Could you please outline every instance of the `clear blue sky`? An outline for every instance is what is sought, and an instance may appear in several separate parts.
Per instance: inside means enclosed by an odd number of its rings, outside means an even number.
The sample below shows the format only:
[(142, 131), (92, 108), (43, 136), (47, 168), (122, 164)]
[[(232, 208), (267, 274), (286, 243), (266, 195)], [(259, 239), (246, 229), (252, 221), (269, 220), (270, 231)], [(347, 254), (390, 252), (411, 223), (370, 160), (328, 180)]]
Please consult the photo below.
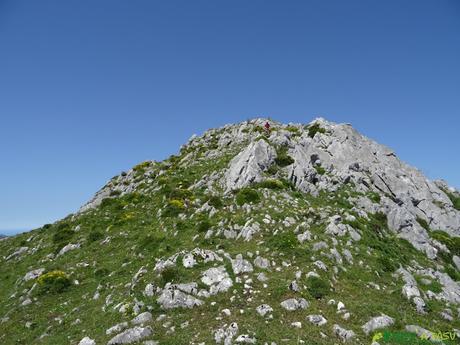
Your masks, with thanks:
[(460, 2), (454, 0), (374, 1), (370, 0), (304, 1), (122, 1), (0, 0), (0, 233), (36, 227), (56, 220), (76, 210), (111, 177), (141, 161), (149, 159), (160, 160), (175, 152), (194, 133), (200, 133), (208, 128), (263, 115), (285, 122), (307, 122), (320, 115), (337, 122), (349, 122), (366, 135), (395, 149), (401, 158), (425, 172), (431, 178), (445, 178), (453, 186), (460, 187), (459, 131), (460, 127)]

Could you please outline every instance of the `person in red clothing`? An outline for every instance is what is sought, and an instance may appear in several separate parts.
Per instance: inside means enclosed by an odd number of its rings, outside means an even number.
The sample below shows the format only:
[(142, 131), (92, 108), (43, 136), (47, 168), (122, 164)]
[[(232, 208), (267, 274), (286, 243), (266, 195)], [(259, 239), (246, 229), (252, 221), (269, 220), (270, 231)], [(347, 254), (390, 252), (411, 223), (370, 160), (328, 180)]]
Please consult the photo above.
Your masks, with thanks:
[(267, 133), (267, 135), (270, 131), (270, 125), (268, 121), (267, 121), (264, 126), (265, 129)]

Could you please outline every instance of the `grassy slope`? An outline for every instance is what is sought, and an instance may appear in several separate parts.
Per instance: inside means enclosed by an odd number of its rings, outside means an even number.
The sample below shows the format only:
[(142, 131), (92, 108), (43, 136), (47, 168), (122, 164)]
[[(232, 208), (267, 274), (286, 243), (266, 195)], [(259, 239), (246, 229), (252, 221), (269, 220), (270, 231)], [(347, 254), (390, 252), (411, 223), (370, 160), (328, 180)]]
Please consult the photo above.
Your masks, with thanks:
[[(385, 228), (385, 220), (377, 216), (369, 220), (359, 219), (352, 225), (362, 230), (363, 238), (352, 251), (355, 265), (343, 264), (346, 270), (334, 275), (331, 269), (335, 263), (326, 257), (312, 251), (312, 243), (299, 244), (295, 239), (293, 232), (295, 226), (283, 226), (281, 221), (290, 216), (301, 223), (328, 209), (331, 214), (340, 213), (350, 207), (345, 198), (353, 193), (347, 190), (332, 195), (322, 194), (316, 198), (295, 191), (286, 186), (281, 189), (257, 189), (264, 198), (248, 213), (236, 205), (234, 195), (221, 197), (222, 205), (216, 215), (210, 219), (211, 225), (224, 221), (228, 224), (244, 224), (249, 217), (262, 223), (262, 231), (248, 242), (217, 237), (205, 240), (203, 231), (195, 241), (196, 229), (204, 220), (196, 215), (192, 217), (199, 203), (209, 197), (204, 189), (194, 190), (192, 195), (180, 196), (183, 189), (209, 172), (226, 166), (232, 155), (209, 161), (197, 160), (192, 167), (182, 168), (179, 161), (187, 152), (183, 152), (181, 157), (172, 157), (165, 173), (147, 194), (136, 193), (104, 202), (102, 206), (77, 217), (69, 217), (47, 228), (16, 236), (0, 242), (0, 253), (5, 257), (21, 246), (35, 247), (37, 252), (10, 261), (0, 260), (0, 317), (8, 316), (9, 320), (0, 324), (0, 344), (74, 344), (87, 335), (104, 345), (112, 336), (105, 335), (105, 330), (117, 323), (131, 319), (130, 310), (126, 316), (111, 308), (119, 303), (132, 303), (136, 298), (153, 308), (154, 318), (164, 312), (168, 319), (153, 323), (154, 338), (162, 344), (213, 343), (212, 331), (226, 323), (237, 322), (241, 333), (255, 334), (259, 342), (274, 341), (278, 343), (296, 344), (299, 339), (306, 340), (308, 344), (332, 344), (337, 342), (330, 329), (335, 322), (359, 334), (355, 343), (370, 344), (371, 336), (365, 336), (360, 327), (372, 317), (384, 313), (397, 319), (394, 330), (403, 329), (405, 324), (415, 324), (433, 330), (449, 330), (460, 327), (460, 322), (447, 323), (437, 314), (444, 307), (438, 302), (430, 302), (431, 311), (425, 316), (416, 315), (414, 307), (401, 296), (402, 281), (392, 277), (393, 263), (416, 261), (425, 267), (434, 267), (432, 263), (406, 243), (390, 236)], [(233, 255), (256, 251), (276, 262), (279, 268), (284, 260), (291, 265), (278, 271), (273, 269), (266, 273), (269, 277), (267, 289), (251, 274), (253, 295), (243, 295), (243, 283), (236, 283), (230, 291), (207, 299), (205, 305), (191, 310), (161, 311), (154, 298), (143, 297), (142, 291), (149, 281), (164, 286), (163, 277), (153, 272), (156, 258), (169, 256), (183, 249), (192, 249), (196, 247), (212, 249), (220, 248)], [(29, 271), (41, 267), (49, 271), (56, 269), (64, 271), (80, 283), (61, 293), (40, 295), (36, 290), (32, 294), (35, 303), (28, 306), (20, 306), (19, 298), (35, 281), (23, 283), (20, 278)], [(330, 269), (320, 274), (327, 282), (334, 276), (333, 286), (322, 299), (314, 300), (306, 289), (298, 293), (289, 291), (288, 286), (295, 277), (295, 272), (301, 270), (305, 273), (313, 269), (313, 259), (322, 259)], [(175, 216), (158, 218), (157, 213), (172, 198), (184, 201), (187, 219), (182, 221)], [(214, 265), (210, 263), (189, 269), (179, 268), (174, 282), (198, 282), (202, 271)], [(296, 312), (286, 312), (278, 304), (285, 299), (294, 296), (306, 298), (311, 304), (308, 309)], [(68, 242), (75, 243), (80, 242), (82, 247), (53, 260), (43, 260), (50, 252), (56, 252)], [(349, 320), (345, 322), (327, 302), (330, 298), (343, 302), (352, 314)], [(274, 308), (273, 320), (266, 320), (255, 313), (255, 307), (265, 302)], [(328, 325), (321, 327), (312, 326), (305, 319), (306, 315), (321, 313), (328, 319)], [(313, 243), (324, 239), (330, 246), (330, 236), (324, 234), (324, 225), (317, 221), (310, 228), (316, 237)], [(148, 271), (134, 288), (125, 286), (143, 265)], [(57, 239), (56, 233), (69, 230), (72, 238)], [(267, 225), (262, 222), (264, 214), (269, 214), (276, 223)], [(167, 320), (176, 328), (173, 334), (162, 326)], [(110, 293), (114, 303), (103, 311), (106, 298)], [(381, 285), (381, 291), (366, 287), (370, 281)], [(291, 328), (290, 323), (297, 321), (302, 322), (302, 329)], [(225, 308), (231, 309), (232, 316), (224, 316), (220, 311)], [(99, 286), (101, 297), (97, 300), (91, 299)], [(105, 245), (100, 242), (108, 236), (112, 239)], [(181, 323), (191, 321), (189, 326), (181, 329)], [(299, 285), (308, 285), (308, 281), (303, 277)], [(376, 235), (379, 231), (388, 234), (382, 238)], [(329, 338), (321, 338), (320, 331), (324, 332)], [(26, 322), (33, 322), (30, 328), (25, 327)], [(77, 225), (81, 225), (78, 232), (73, 231)], [(341, 249), (345, 240), (336, 247)], [(231, 303), (230, 296), (237, 296)], [(273, 238), (275, 229), (279, 233)], [(82, 322), (73, 324), (78, 319)]]

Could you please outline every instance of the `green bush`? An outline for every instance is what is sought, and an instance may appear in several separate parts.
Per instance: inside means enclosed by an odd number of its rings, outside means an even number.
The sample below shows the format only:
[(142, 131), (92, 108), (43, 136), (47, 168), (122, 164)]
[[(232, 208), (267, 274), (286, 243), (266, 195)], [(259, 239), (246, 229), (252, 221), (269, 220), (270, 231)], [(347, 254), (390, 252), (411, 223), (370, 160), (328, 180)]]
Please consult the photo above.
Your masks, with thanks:
[(193, 195), (193, 194), (190, 190), (183, 188), (176, 188), (172, 190), (169, 196), (171, 199), (182, 200), (190, 199)]
[(202, 233), (206, 232), (210, 229), (212, 225), (210, 221), (206, 219), (207, 220), (200, 221), (197, 226), (197, 231)]
[(308, 131), (308, 133), (309, 137), (313, 138), (317, 133), (322, 133), (322, 134), (326, 133), (326, 131), (323, 127), (322, 129), (318, 123), (316, 123), (307, 127)]
[(329, 292), (330, 288), (328, 283), (322, 279), (321, 278), (312, 276), (308, 278), (307, 283), (307, 290), (312, 297), (316, 299), (320, 299), (327, 295)]
[(222, 207), (223, 205), (222, 199), (217, 196), (211, 196), (208, 201), (208, 204), (213, 207), (217, 209)]
[(171, 283), (173, 282), (177, 283), (178, 281), (179, 283), (180, 273), (177, 267), (173, 266), (168, 266), (170, 267), (166, 267), (161, 273), (162, 282), (165, 284), (169, 282)]
[(379, 193), (375, 192), (369, 192), (368, 195), (369, 199), (375, 203), (380, 204), (381, 200), (381, 197)]
[(74, 236), (75, 232), (68, 228), (63, 228), (65, 229), (57, 230), (58, 231), (53, 234), (53, 239), (52, 239), (54, 244), (58, 244), (59, 245), (64, 243), (68, 243), (72, 238)]
[(319, 165), (315, 165), (314, 167), (316, 171), (319, 175), (323, 175), (327, 172), (326, 171), (323, 167)]
[(452, 203), (454, 208), (457, 210), (460, 210), (460, 196), (457, 195), (447, 190), (443, 190), (446, 195), (448, 196)]
[(295, 136), (296, 136), (300, 135), (300, 131), (299, 128), (291, 125), (290, 125), (285, 128), (285, 129), (291, 133)]
[(89, 242), (94, 242), (99, 240), (103, 238), (104, 236), (105, 235), (101, 232), (96, 230), (94, 230), (89, 233), (87, 238)]
[(69, 277), (62, 271), (55, 270), (44, 274), (40, 276), (37, 280), (39, 288), (39, 293), (60, 293), (64, 291), (71, 286), (71, 281)]
[(261, 188), (272, 189), (277, 190), (285, 188), (285, 186), (282, 181), (275, 179), (268, 179), (266, 180), (265, 180), (255, 184), (255, 186)]
[(460, 238), (458, 237), (452, 237), (444, 231), (436, 230), (437, 231), (432, 231), (430, 234), (433, 239), (437, 240), (447, 246), (453, 256), (454, 255), (460, 256)]
[(251, 188), (242, 188), (237, 192), (236, 197), (236, 202), (238, 205), (242, 205), (248, 203), (257, 203), (260, 201), (260, 197), (259, 193), (255, 190)]
[(288, 155), (287, 151), (287, 147), (283, 146), (277, 149), (277, 157), (275, 158), (275, 162), (279, 167), (283, 167), (288, 166), (294, 163), (294, 159), (290, 156)]
[(270, 175), (275, 175), (279, 172), (280, 168), (277, 164), (273, 164), (265, 171)]
[(417, 217), (417, 221), (420, 225), (421, 226), (428, 231), (430, 231), (430, 229), (429, 225), (426, 220), (423, 219), (419, 217)]
[(185, 210), (185, 205), (183, 201), (175, 199), (171, 199), (173, 200), (169, 200), (162, 213), (163, 216), (167, 217), (171, 217), (176, 216)]
[(99, 268), (94, 271), (94, 276), (97, 278), (103, 278), (109, 275), (110, 273), (110, 271), (108, 269), (104, 268)]
[(383, 256), (379, 256), (377, 259), (377, 261), (381, 270), (382, 270), (385, 272), (393, 272), (399, 268), (399, 267), (398, 263), (394, 261), (395, 260), (385, 255)]
[(460, 281), (460, 273), (451, 265), (446, 265), (445, 268), (445, 272), (455, 281)]

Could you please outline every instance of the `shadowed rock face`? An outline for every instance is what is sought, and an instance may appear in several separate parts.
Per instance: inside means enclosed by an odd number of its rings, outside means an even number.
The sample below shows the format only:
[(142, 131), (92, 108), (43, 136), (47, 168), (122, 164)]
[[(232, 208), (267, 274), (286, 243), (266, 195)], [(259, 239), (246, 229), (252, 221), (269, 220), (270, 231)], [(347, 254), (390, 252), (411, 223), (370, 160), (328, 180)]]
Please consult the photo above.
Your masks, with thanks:
[[(323, 129), (312, 136), (301, 125), (297, 136), (293, 136), (281, 126), (278, 130), (272, 132), (269, 138), (269, 143), (280, 143), (288, 148), (288, 153), (293, 159), (293, 164), (283, 168), (289, 178), (300, 191), (315, 194), (322, 190), (334, 191), (346, 184), (361, 192), (374, 192), (380, 195), (381, 202), (377, 205), (366, 200), (355, 200), (355, 207), (366, 212), (384, 212), (388, 217), (388, 222), (391, 229), (410, 242), (418, 249), (425, 252), (430, 259), (436, 257), (437, 250), (433, 245), (426, 230), (415, 220), (419, 218), (425, 220), (432, 229), (442, 229), (454, 236), (460, 236), (460, 212), (454, 209), (449, 198), (442, 189), (442, 183), (429, 181), (421, 172), (398, 159), (395, 153), (390, 149), (371, 140), (360, 134), (348, 124), (335, 124), (320, 118), (309, 123)], [(264, 180), (264, 172), (273, 163), (276, 152), (264, 139), (251, 143), (232, 160), (226, 173), (224, 184), (227, 190), (240, 188)]]
[(263, 178), (263, 172), (273, 164), (276, 154), (275, 149), (264, 140), (260, 139), (258, 141), (250, 143), (249, 146), (236, 156), (231, 162), (225, 176), (226, 186), (227, 190), (237, 189), (248, 185), (254, 182), (260, 182)]

